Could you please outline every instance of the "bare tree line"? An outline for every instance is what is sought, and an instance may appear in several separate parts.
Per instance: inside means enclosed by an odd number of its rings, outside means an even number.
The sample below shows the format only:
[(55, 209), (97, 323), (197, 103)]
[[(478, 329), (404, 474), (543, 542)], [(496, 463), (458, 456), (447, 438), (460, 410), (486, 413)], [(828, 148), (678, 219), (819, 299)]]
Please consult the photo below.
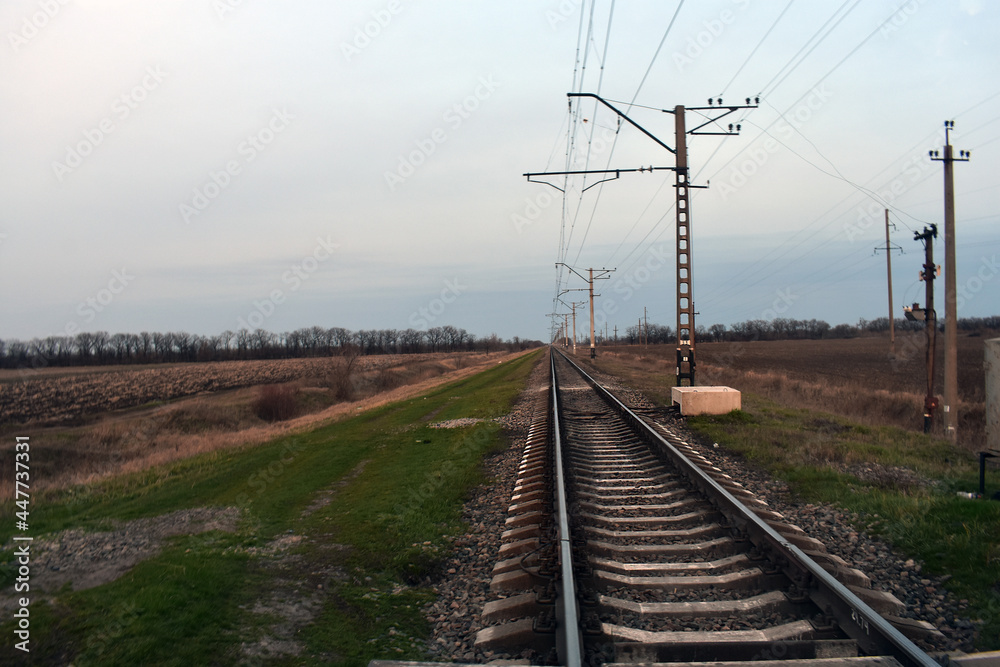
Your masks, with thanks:
[[(867, 334), (889, 332), (889, 317), (882, 317), (871, 320), (861, 319), (856, 325), (840, 324), (833, 326), (821, 319), (799, 320), (787, 318), (777, 318), (773, 320), (754, 319), (727, 325), (723, 324), (696, 325), (695, 340), (706, 342), (767, 340), (851, 338)], [(616, 337), (605, 338), (602, 331), (597, 333), (597, 344), (669, 344), (677, 342), (674, 330), (668, 326), (650, 323), (647, 326), (634, 323)], [(984, 333), (1000, 331), (1000, 316), (961, 318), (957, 322), (959, 331)], [(923, 321), (896, 319), (893, 324), (897, 332), (915, 331), (922, 332), (926, 326)], [(938, 327), (943, 331), (943, 320), (938, 320)], [(585, 338), (589, 343), (589, 335)]]
[[(860, 319), (856, 325), (846, 324), (831, 325), (823, 320), (798, 320), (786, 318), (778, 318), (770, 321), (760, 320), (749, 320), (731, 325), (728, 329), (725, 325), (714, 324), (704, 331), (699, 327), (697, 332), (702, 340), (725, 341), (852, 338), (862, 335), (886, 333), (890, 330), (889, 317), (881, 317), (872, 320)], [(983, 332), (1000, 330), (1000, 316), (971, 318), (958, 318), (957, 325), (958, 330), (968, 332)], [(925, 322), (903, 319), (894, 319), (893, 326), (897, 332), (922, 332), (925, 328)], [(938, 328), (943, 330), (945, 322), (941, 318), (938, 322)]]
[(505, 341), (494, 334), (480, 338), (461, 328), (446, 325), (423, 330), (376, 329), (353, 331), (340, 327), (326, 328), (315, 326), (277, 334), (262, 329), (227, 331), (211, 336), (177, 332), (109, 333), (105, 331), (82, 332), (74, 336), (60, 335), (23, 341), (15, 339), (0, 340), (0, 368), (40, 368), (52, 366), (165, 363), (310, 357), (354, 353), (367, 355), (470, 351), (492, 352), (521, 350), (541, 345), (539, 341), (523, 340), (517, 336)]

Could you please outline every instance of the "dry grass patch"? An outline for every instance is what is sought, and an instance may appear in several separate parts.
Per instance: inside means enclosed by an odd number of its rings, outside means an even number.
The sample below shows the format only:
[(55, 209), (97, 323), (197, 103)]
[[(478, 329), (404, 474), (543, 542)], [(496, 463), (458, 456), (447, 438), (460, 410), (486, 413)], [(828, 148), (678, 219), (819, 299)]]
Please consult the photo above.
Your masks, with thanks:
[(294, 385), (266, 385), (258, 389), (258, 393), (252, 404), (253, 412), (261, 419), (268, 422), (285, 421), (295, 416), (298, 411), (300, 388)]
[[(13, 496), (13, 457), (5, 454), (13, 449), (13, 435), (30, 435), (32, 450), (32, 483), (34, 492), (87, 483), (119, 474), (136, 472), (204, 453), (264, 443), (284, 435), (303, 432), (380, 405), (405, 398), (525, 354), (495, 354), (420, 355), (406, 363), (391, 363), (401, 357), (372, 360), (337, 357), (326, 360), (317, 373), (290, 383), (272, 385), (273, 389), (248, 388), (210, 393), (179, 399), (169, 404), (94, 415), (94, 424), (56, 427), (8, 426), (2, 430), (12, 436), (0, 439), (0, 497)], [(295, 395), (294, 415), (275, 421), (254, 410), (264, 391), (282, 396)], [(285, 409), (291, 410), (291, 403), (283, 398)], [(338, 398), (348, 394), (350, 401)]]
[[(888, 354), (888, 340), (873, 337), (847, 340), (802, 340), (737, 343), (701, 343), (696, 378), (700, 385), (726, 385), (773, 400), (788, 407), (827, 411), (874, 426), (893, 425), (912, 431), (922, 431), (925, 378), (922, 348), (908, 348), (901, 337), (897, 339), (897, 355)], [(620, 346), (599, 351), (598, 366), (613, 374), (622, 374), (653, 399), (670, 404), (669, 387), (674, 384), (675, 348), (669, 345), (647, 346)], [(958, 416), (959, 444), (969, 451), (979, 451), (985, 438), (983, 339), (972, 336), (959, 336), (959, 387)], [(943, 360), (938, 360), (936, 388), (939, 395), (943, 392)], [(935, 435), (943, 435), (943, 414), (935, 415)], [(647, 377), (651, 371), (657, 372), (654, 378)]]

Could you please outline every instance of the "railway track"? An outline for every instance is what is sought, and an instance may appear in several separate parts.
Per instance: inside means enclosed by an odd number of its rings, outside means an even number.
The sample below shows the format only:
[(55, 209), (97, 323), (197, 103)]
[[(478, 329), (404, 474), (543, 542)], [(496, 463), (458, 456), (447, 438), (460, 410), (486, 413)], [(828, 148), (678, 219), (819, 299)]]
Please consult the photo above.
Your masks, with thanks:
[(903, 606), (891, 595), (872, 590), (866, 576), (836, 557), (713, 466), (677, 434), (628, 408), (560, 353), (553, 351), (549, 405), (530, 432), (491, 588), (499, 597), (484, 608), (483, 621), (492, 624), (479, 633), (477, 646), (514, 655), (529, 647), (551, 664), (576, 665), (773, 660), (815, 661), (819, 664), (938, 665), (885, 617), (891, 618), (908, 634), (929, 631), (929, 625), (896, 618)]

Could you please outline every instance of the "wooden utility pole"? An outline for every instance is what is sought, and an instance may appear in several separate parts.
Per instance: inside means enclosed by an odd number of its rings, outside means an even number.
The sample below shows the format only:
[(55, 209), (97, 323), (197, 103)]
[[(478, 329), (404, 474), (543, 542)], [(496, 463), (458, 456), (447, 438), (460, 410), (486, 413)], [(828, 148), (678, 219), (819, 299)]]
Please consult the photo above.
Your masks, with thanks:
[(890, 354), (895, 355), (895, 349), (894, 313), (892, 291), (891, 253), (889, 222), (889, 210), (885, 209), (885, 216), (886, 246), (887, 270), (888, 296), (889, 327), (890, 329)]
[(556, 312), (548, 314), (548, 316), (555, 317), (563, 317), (563, 322), (559, 328), (555, 339), (564, 338), (564, 345), (568, 347), (568, 338), (567, 319), (569, 315), (568, 313), (554, 313)]
[[(568, 264), (558, 262), (556, 266), (564, 266), (571, 272), (583, 279), (588, 283), (588, 288), (572, 289), (567, 289), (562, 291), (559, 296), (567, 293), (571, 291), (589, 291), (590, 315), (590, 358), (596, 357), (594, 297), (599, 295), (594, 294), (594, 280), (608, 279), (610, 273), (615, 270), (589, 268), (589, 278), (585, 277)], [(598, 271), (598, 276), (594, 275), (594, 270)], [(575, 351), (575, 332), (574, 334), (574, 353)]]
[(893, 250), (902, 250), (901, 247), (892, 245), (890, 239), (890, 232), (889, 209), (885, 209), (885, 238), (886, 240), (884, 248), (875, 248), (876, 252), (880, 250), (886, 250), (887, 266), (888, 300), (889, 318), (890, 346), (890, 355), (895, 356), (895, 341), (894, 312), (892, 288), (892, 280), (891, 257)]
[(572, 334), (572, 348), (574, 355), (576, 352), (577, 341), (576, 326), (576, 312), (577, 302), (571, 302), (572, 314), (572, 319), (573, 323)]
[[(596, 358), (596, 349), (594, 321), (595, 320), (594, 289), (594, 280), (608, 279), (610, 272), (615, 270), (597, 269), (598, 275), (594, 275), (595, 268), (589, 268), (589, 279), (587, 280), (589, 289), (590, 315), (590, 358)], [(572, 267), (568, 267), (572, 272), (577, 273)]]
[(969, 161), (969, 151), (961, 150), (959, 159), (954, 157), (950, 139), (950, 131), (954, 126), (954, 121), (945, 121), (945, 136), (944, 157), (939, 157), (938, 151), (931, 151), (930, 156), (933, 161), (940, 161), (944, 163), (944, 189), (945, 295), (945, 344), (944, 367), (944, 402), (943, 406), (945, 434), (954, 443), (957, 439), (958, 407), (957, 366), (957, 290), (956, 267), (954, 187), (953, 163), (957, 161)]
[(593, 284), (594, 278), (592, 268), (587, 271), (589, 271), (589, 278), (588, 283), (589, 287), (590, 323), (590, 358), (596, 358), (596, 347), (594, 323), (594, 293)]
[[(580, 302), (572, 302), (568, 304), (560, 299), (557, 299), (564, 305), (571, 308), (571, 314), (573, 323), (572, 326), (572, 345), (573, 353), (576, 353), (577, 336), (576, 331), (576, 308), (583, 305), (587, 302), (582, 301)], [(570, 314), (566, 314), (566, 318), (570, 316)]]

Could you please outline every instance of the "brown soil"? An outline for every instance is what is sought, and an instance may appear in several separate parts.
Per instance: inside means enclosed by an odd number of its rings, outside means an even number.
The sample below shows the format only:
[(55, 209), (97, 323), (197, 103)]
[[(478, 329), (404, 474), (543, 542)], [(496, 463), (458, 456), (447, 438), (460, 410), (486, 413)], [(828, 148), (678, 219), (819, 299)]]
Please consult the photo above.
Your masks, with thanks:
[[(46, 369), (36, 374), (20, 374), (16, 371), (3, 371), (0, 375), (0, 423), (52, 425), (83, 422), (97, 414), (176, 399), (184, 396), (327, 376), (344, 362), (342, 357), (216, 362), (134, 367), (130, 366)], [(473, 355), (441, 354), (391, 355), (358, 357), (355, 370), (362, 372), (384, 369), (389, 374), (392, 368), (438, 359), (442, 360)]]
[(221, 370), (206, 367), (231, 365), (231, 373), (246, 382), (251, 374), (245, 364), (257, 364), (258, 379), (270, 382), (275, 373), (294, 377), (302, 396), (300, 415), (286, 421), (267, 423), (254, 416), (250, 407), (258, 390), (254, 388), (211, 391), (200, 389), (198, 395), (179, 398), (163, 405), (108, 411), (107, 407), (117, 404), (115, 390), (125, 395), (135, 394), (135, 370), (84, 372), (75, 377), (55, 376), (38, 381), (50, 384), (52, 400), (63, 392), (75, 391), (74, 400), (86, 400), (85, 386), (74, 380), (99, 381), (104, 393), (82, 420), (84, 425), (6, 424), (0, 431), (7, 436), (0, 440), (0, 497), (12, 496), (14, 435), (31, 437), (31, 475), (33, 492), (85, 483), (117, 474), (134, 472), (207, 452), (267, 442), (277, 437), (313, 429), (353, 414), (421, 393), (441, 384), (460, 379), (523, 353), (493, 355), (472, 354), (412, 355), (358, 359), (361, 368), (354, 384), (360, 397), (355, 400), (337, 402), (335, 389), (314, 385), (324, 383), (317, 375), (317, 362), (330, 360), (294, 360), (259, 362), (227, 362), (223, 364), (193, 364), (178, 369), (151, 369), (162, 380), (176, 371), (204, 387), (205, 378), (199, 379), (199, 370), (205, 369), (207, 378), (217, 378)]
[[(897, 336), (895, 355), (891, 354), (888, 337), (824, 340), (762, 341), (746, 343), (702, 343), (697, 346), (698, 361), (715, 367), (729, 365), (735, 369), (780, 372), (791, 378), (815, 381), (828, 381), (842, 384), (859, 383), (870, 388), (926, 394), (926, 342), (923, 334), (904, 333)], [(958, 336), (958, 380), (960, 399), (968, 401), (982, 401), (984, 396), (984, 354), (986, 337)], [(939, 336), (937, 345), (935, 390), (940, 394), (943, 390), (943, 336)]]
[[(890, 424), (913, 430), (922, 430), (924, 397), (926, 393), (925, 339), (922, 333), (902, 333), (896, 336), (896, 353), (891, 355), (888, 336), (848, 339), (699, 343), (697, 347), (697, 382), (702, 385), (719, 384), (762, 395), (789, 406), (824, 410), (872, 424)], [(984, 354), (986, 337), (960, 335), (958, 339), (959, 443), (970, 449), (981, 448), (985, 435), (985, 383)], [(616, 358), (622, 372), (626, 366), (660, 365), (664, 375), (672, 377), (676, 363), (676, 349), (668, 345), (622, 346), (604, 348), (610, 362)], [(937, 348), (935, 394), (940, 397), (943, 392), (943, 336), (939, 336)], [(941, 435), (942, 414), (940, 408), (934, 417), (934, 433)], [(668, 382), (654, 389), (661, 394), (669, 392)]]

